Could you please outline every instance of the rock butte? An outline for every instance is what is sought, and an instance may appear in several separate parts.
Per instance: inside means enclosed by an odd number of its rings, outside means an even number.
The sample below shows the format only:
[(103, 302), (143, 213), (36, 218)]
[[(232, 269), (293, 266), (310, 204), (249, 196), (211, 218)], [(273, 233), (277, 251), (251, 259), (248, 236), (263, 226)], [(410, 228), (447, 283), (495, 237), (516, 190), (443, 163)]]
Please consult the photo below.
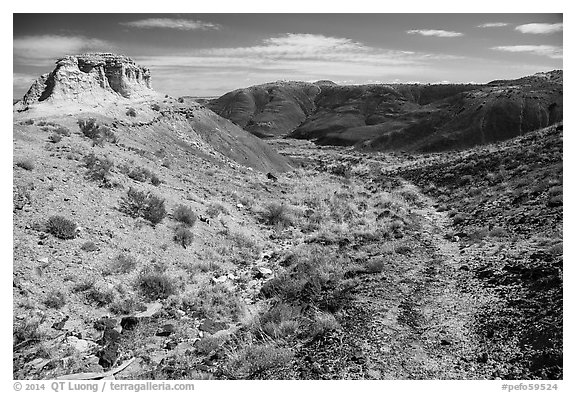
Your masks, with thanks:
[(115, 100), (119, 98), (133, 98), (157, 95), (151, 88), (151, 79), (149, 69), (138, 65), (129, 57), (108, 53), (88, 53), (79, 55), (71, 55), (57, 60), (55, 69), (51, 72), (40, 76), (32, 85), (22, 100), (22, 104), (26, 106), (46, 101), (51, 102), (62, 100), (71, 100), (88, 103)]

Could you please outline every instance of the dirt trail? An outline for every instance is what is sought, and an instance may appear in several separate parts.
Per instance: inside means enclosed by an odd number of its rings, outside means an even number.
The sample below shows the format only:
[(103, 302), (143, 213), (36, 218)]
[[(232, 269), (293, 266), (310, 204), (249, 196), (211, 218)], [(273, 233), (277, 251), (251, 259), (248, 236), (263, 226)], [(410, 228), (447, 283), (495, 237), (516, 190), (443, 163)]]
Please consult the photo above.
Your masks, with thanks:
[(478, 360), (481, 356), (471, 330), (474, 310), (479, 304), (466, 279), (468, 272), (460, 269), (460, 252), (457, 243), (445, 238), (449, 225), (447, 214), (435, 211), (433, 201), (421, 194), (415, 187), (407, 185), (420, 195), (422, 203), (415, 213), (421, 216), (421, 230), (417, 236), (420, 245), (405, 255), (400, 255), (379, 274), (362, 275), (349, 304), (344, 310), (344, 320), (341, 331), (325, 338), (322, 343), (312, 343), (314, 358), (309, 355), (310, 369), (302, 371), (306, 378), (388, 379), (481, 379)]

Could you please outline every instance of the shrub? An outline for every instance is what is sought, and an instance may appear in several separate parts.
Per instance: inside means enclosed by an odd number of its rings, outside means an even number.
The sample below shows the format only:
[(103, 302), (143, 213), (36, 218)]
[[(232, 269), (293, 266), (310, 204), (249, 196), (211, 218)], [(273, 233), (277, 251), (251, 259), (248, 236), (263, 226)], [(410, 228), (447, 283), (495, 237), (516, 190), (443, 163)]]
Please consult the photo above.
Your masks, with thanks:
[(93, 152), (83, 158), (85, 165), (87, 169), (86, 176), (89, 180), (101, 182), (105, 186), (111, 186), (111, 172), (114, 166), (113, 161), (105, 157), (97, 157)]
[[(381, 258), (373, 258), (375, 259), (370, 259), (365, 265), (365, 271), (368, 273), (378, 273), (382, 271), (386, 265), (385, 259)], [(398, 250), (395, 251), (398, 252)]]
[(26, 160), (21, 160), (16, 163), (17, 166), (21, 168), (26, 170), (30, 170), (34, 169), (34, 165), (32, 161), (28, 159), (24, 159)]
[(129, 171), (127, 174), (130, 178), (137, 181), (142, 182), (149, 180), (153, 185), (158, 186), (161, 182), (157, 175), (153, 173), (147, 169), (142, 167), (138, 167)]
[(183, 299), (183, 305), (188, 308), (199, 311), (206, 317), (214, 319), (225, 319), (230, 318), (235, 320), (245, 311), (245, 304), (237, 295), (228, 288), (222, 284), (208, 284), (200, 287), (197, 293)]
[(128, 191), (126, 196), (122, 198), (120, 208), (123, 212), (134, 218), (141, 217), (149, 221), (154, 225), (158, 224), (167, 215), (165, 207), (165, 200), (150, 193), (145, 191), (141, 191), (131, 188)]
[(117, 300), (110, 304), (109, 309), (112, 313), (119, 315), (126, 315), (131, 314), (135, 311), (143, 309), (145, 310), (146, 308), (143, 303), (139, 302), (133, 297), (128, 297)]
[(288, 208), (283, 204), (275, 203), (271, 203), (266, 205), (261, 215), (262, 220), (268, 225), (290, 226), (292, 222), (288, 212)]
[(83, 134), (90, 139), (97, 145), (102, 146), (105, 141), (116, 144), (118, 140), (117, 136), (111, 131), (109, 127), (97, 123), (96, 119), (92, 118), (87, 119), (78, 119), (78, 125)]
[(48, 219), (46, 227), (48, 232), (61, 239), (72, 239), (76, 237), (77, 233), (77, 226), (74, 222), (69, 220), (64, 217), (60, 216), (53, 216)]
[(458, 213), (454, 215), (453, 220), (453, 224), (456, 225), (460, 224), (466, 221), (467, 217), (464, 214)]
[(14, 345), (16, 345), (26, 341), (39, 341), (44, 337), (39, 328), (44, 319), (25, 319), (14, 326), (13, 333), (13, 337)]
[(49, 293), (44, 301), (45, 305), (51, 308), (58, 309), (62, 308), (66, 303), (65, 295), (60, 291), (58, 290), (54, 290)]
[(190, 230), (185, 227), (178, 227), (175, 232), (174, 237), (174, 241), (179, 244), (184, 248), (186, 248), (192, 244), (193, 240), (193, 234)]
[(151, 105), (151, 109), (155, 111), (160, 111), (160, 105), (156, 103), (155, 103)]
[(173, 280), (164, 273), (154, 272), (142, 272), (138, 278), (137, 284), (144, 296), (145, 296), (151, 300), (165, 299), (172, 295), (176, 294), (177, 289), (173, 282)]
[(57, 143), (61, 141), (62, 140), (62, 136), (58, 134), (51, 134), (48, 138), (49, 141), (53, 143)]
[(136, 115), (136, 110), (133, 108), (129, 108), (126, 113), (126, 115), (132, 117), (136, 117), (137, 113)]
[(197, 216), (191, 208), (184, 205), (178, 205), (174, 210), (172, 214), (173, 218), (178, 221), (188, 226), (193, 227), (197, 219)]
[(113, 302), (115, 297), (114, 290), (107, 288), (103, 288), (92, 286), (87, 290), (86, 297), (89, 301), (95, 303), (99, 307), (105, 306)]
[(211, 202), (206, 210), (206, 213), (209, 217), (214, 218), (218, 216), (220, 214), (228, 214), (228, 212), (226, 208), (221, 204), (216, 202)]

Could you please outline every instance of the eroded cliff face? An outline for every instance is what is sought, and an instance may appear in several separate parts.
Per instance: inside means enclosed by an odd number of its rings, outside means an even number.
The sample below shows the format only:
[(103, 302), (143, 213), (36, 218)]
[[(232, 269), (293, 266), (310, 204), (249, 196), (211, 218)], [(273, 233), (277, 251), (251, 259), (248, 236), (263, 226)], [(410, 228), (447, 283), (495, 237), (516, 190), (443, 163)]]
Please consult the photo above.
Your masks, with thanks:
[(83, 102), (114, 99), (121, 97), (130, 98), (148, 95), (152, 93), (149, 69), (138, 65), (130, 58), (119, 55), (104, 53), (92, 53), (88, 54), (69, 56), (57, 60), (55, 69), (51, 73), (43, 75), (35, 81), (23, 99), (23, 104), (28, 105), (43, 101), (72, 100)]

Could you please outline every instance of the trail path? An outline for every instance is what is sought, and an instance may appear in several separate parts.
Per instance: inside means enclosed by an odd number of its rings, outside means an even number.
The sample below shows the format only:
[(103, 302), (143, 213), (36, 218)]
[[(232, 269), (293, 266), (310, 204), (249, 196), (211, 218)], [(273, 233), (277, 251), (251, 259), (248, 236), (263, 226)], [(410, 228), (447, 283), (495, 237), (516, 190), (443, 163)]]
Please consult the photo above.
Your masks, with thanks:
[(387, 379), (481, 379), (479, 356), (475, 337), (471, 330), (473, 310), (479, 304), (466, 280), (467, 271), (460, 269), (460, 252), (457, 243), (445, 238), (449, 223), (445, 213), (437, 212), (433, 207), (433, 201), (421, 195), (422, 205), (415, 213), (421, 216), (421, 232), (417, 235), (420, 245), (405, 255), (400, 255), (380, 273), (361, 275), (361, 282), (354, 291), (351, 303), (345, 307), (342, 330), (311, 344), (305, 358), (309, 366), (301, 370), (302, 376), (308, 378)]

